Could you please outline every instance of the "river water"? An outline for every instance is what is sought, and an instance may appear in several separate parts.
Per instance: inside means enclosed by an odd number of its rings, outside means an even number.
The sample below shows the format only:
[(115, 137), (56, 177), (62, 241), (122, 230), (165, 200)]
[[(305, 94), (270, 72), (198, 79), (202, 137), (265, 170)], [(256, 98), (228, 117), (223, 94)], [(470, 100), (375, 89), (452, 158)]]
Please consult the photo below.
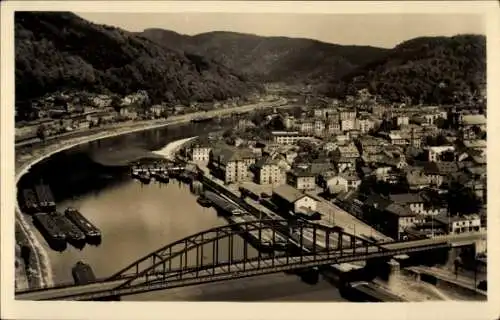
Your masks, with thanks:
[[(141, 150), (152, 151), (161, 149), (171, 141), (203, 134), (230, 126), (230, 122), (218, 124), (213, 123), (180, 125), (91, 142), (60, 153), (48, 158), (32, 168), (21, 180), (19, 190), (41, 180), (50, 185), (55, 196), (58, 210), (62, 211), (69, 206), (77, 208), (100, 229), (103, 235), (102, 243), (97, 247), (87, 246), (80, 250), (70, 246), (63, 252), (57, 252), (50, 249), (43, 238), (36, 232), (48, 253), (56, 284), (72, 283), (71, 269), (77, 261), (83, 261), (91, 265), (96, 277), (100, 278), (109, 276), (146, 254), (174, 241), (210, 228), (223, 225), (227, 223), (222, 217), (218, 217), (215, 210), (201, 207), (185, 185), (174, 182), (167, 184), (152, 183), (146, 186), (130, 178), (123, 167), (104, 165), (102, 159), (116, 159), (116, 153), (131, 150)], [(125, 297), (122, 300), (221, 300), (258, 301), (265, 300), (300, 301), (304, 300), (329, 301), (345, 301), (332, 285), (322, 280), (316, 285), (308, 285), (293, 275), (278, 274), (206, 285), (166, 290)]]

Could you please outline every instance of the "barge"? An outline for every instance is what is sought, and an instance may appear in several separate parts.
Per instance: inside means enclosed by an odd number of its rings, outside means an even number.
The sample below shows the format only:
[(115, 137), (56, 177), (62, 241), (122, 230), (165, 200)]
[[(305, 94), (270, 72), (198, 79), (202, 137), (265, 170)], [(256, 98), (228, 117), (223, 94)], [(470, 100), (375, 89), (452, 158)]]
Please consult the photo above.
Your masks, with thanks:
[(91, 283), (96, 281), (96, 278), (91, 267), (87, 264), (82, 262), (83, 261), (78, 261), (72, 269), (72, 276), (76, 285), (83, 285)]
[(57, 212), (53, 212), (51, 215), (57, 225), (66, 235), (67, 241), (77, 248), (81, 249), (84, 247), (86, 238), (84, 233), (74, 224), (67, 218), (63, 215)]
[(214, 117), (204, 116), (200, 116), (202, 117), (197, 117), (191, 120), (192, 123), (199, 123), (208, 122), (214, 119)]
[(237, 205), (210, 191), (205, 191), (203, 194), (203, 198), (209, 201), (220, 214), (225, 215), (237, 215), (241, 214), (241, 209)]
[(77, 209), (70, 207), (65, 210), (65, 217), (69, 220), (81, 230), (85, 235), (87, 243), (92, 244), (96, 244), (94, 245), (100, 244), (101, 240), (101, 234), (100, 230), (81, 214)]
[(202, 196), (201, 196), (199, 197), (198, 197), (197, 201), (201, 206), (206, 208), (211, 207), (211, 202), (207, 199)]
[(48, 185), (41, 183), (39, 185), (35, 186), (35, 190), (39, 205), (42, 210), (50, 211), (55, 210), (56, 207), (53, 195)]
[(22, 194), (23, 196), (23, 209), (26, 213), (30, 214), (34, 214), (35, 213), (40, 212), (40, 206), (39, 206), (35, 192), (31, 189), (24, 189)]
[[(72, 276), (74, 281), (76, 285), (85, 285), (90, 284), (96, 282), (97, 278), (96, 278), (91, 266), (79, 260), (72, 269)], [(97, 298), (96, 301), (119, 301), (122, 299), (118, 296), (112, 296), (104, 298)]]
[(35, 226), (40, 232), (47, 242), (51, 248), (57, 251), (64, 251), (67, 246), (67, 239), (66, 235), (59, 227), (54, 220), (49, 214), (43, 213), (37, 213), (33, 215), (33, 222)]

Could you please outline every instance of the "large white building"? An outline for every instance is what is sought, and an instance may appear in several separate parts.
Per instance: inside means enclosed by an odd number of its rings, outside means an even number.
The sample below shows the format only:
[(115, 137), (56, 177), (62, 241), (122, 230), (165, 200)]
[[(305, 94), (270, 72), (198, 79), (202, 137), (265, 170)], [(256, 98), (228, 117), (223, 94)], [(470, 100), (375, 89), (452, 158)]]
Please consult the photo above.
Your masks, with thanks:
[(270, 159), (263, 158), (256, 162), (254, 166), (256, 174), (255, 177), (257, 183), (262, 184), (275, 184), (284, 182), (284, 176), (277, 162)]
[(442, 215), (436, 216), (435, 220), (445, 225), (448, 233), (452, 234), (456, 234), (468, 232), (472, 232), (479, 231), (481, 227), (481, 223), (480, 216), (472, 214), (474, 215), (454, 216), (450, 217)]
[(190, 150), (191, 160), (195, 162), (208, 162), (210, 159), (210, 155), (211, 147), (203, 145), (194, 145)]
[(302, 134), (296, 131), (273, 131), (272, 134), (274, 143), (279, 144), (286, 145), (290, 145), (297, 144), (298, 141), (304, 139), (311, 139), (311, 136)]

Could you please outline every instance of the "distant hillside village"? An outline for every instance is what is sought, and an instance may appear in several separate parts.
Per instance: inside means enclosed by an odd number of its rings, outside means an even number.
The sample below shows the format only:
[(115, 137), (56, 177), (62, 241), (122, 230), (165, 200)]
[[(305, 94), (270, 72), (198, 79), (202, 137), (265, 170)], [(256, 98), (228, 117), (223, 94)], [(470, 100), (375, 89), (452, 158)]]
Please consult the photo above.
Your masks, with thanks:
[(170, 104), (164, 103), (151, 105), (147, 91), (140, 90), (134, 94), (123, 96), (108, 94), (97, 94), (82, 92), (66, 92), (50, 94), (42, 98), (30, 101), (31, 107), (27, 109), (32, 111), (28, 114), (19, 115), (16, 111), (16, 119), (23, 119), (16, 122), (16, 142), (34, 138), (43, 138), (81, 130), (85, 130), (109, 124), (126, 122), (165, 119), (171, 116), (175, 116), (198, 111), (207, 111), (215, 109), (235, 107), (253, 102), (275, 101), (278, 97), (272, 94), (266, 95), (252, 95), (245, 98), (234, 97), (224, 101), (199, 103), (194, 101), (188, 105), (180, 104)]
[(416, 236), (479, 231), (486, 226), (487, 181), (486, 176), (486, 115), (484, 109), (435, 106), (393, 106), (374, 103), (363, 104), (355, 99), (350, 103), (330, 99), (328, 104), (308, 101), (309, 106), (286, 111), (261, 111), (250, 119), (240, 119), (235, 127), (217, 138), (203, 139), (185, 149), (185, 157), (205, 167), (226, 184), (258, 199), (266, 198), (279, 199), (280, 206), (290, 206), (291, 210), (317, 210), (318, 196), (331, 201), (392, 238), (405, 239)]

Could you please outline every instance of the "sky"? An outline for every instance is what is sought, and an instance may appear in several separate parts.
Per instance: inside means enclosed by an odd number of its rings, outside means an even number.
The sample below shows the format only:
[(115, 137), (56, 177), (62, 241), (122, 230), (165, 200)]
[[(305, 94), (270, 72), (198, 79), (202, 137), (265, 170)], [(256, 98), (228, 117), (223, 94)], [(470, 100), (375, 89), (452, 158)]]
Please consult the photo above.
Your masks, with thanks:
[(170, 30), (183, 34), (192, 35), (212, 31), (229, 31), (255, 34), (265, 36), (281, 36), (307, 38), (333, 43), (348, 45), (366, 45), (389, 48), (409, 39), (422, 36), (448, 36), (467, 33), (486, 34), (485, 18), (477, 14), (310, 14), (240, 13), (103, 13), (77, 12), (76, 14), (94, 23), (110, 25), (136, 32), (149, 28), (158, 28)]

